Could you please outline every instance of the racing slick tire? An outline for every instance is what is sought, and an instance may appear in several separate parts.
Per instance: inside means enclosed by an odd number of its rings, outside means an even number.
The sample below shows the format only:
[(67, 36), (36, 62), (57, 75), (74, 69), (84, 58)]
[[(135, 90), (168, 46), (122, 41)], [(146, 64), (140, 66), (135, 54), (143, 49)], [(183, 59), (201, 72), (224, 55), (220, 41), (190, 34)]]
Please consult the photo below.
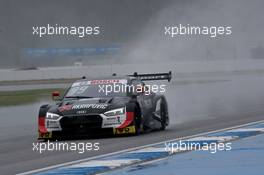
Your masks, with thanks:
[(144, 132), (142, 120), (141, 111), (139, 106), (137, 104), (134, 110), (134, 118), (135, 134), (133, 135), (139, 135)]

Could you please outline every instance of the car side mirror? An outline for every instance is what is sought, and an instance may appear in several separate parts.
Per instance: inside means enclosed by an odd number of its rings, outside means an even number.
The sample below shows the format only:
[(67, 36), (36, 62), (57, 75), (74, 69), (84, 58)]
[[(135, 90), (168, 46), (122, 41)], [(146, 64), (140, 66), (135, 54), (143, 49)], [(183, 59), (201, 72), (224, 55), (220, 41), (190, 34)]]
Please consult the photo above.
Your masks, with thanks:
[(60, 96), (60, 92), (56, 91), (55, 90), (52, 94), (52, 99), (54, 100), (58, 100)]

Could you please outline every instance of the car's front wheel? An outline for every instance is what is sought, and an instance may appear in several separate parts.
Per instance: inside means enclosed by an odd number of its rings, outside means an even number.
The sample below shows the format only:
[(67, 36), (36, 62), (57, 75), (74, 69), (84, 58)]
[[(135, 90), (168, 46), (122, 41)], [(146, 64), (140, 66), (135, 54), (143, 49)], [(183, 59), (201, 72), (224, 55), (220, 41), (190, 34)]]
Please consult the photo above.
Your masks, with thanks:
[(134, 121), (135, 131), (135, 135), (138, 135), (144, 132), (142, 120), (141, 112), (139, 107), (135, 107), (134, 114)]

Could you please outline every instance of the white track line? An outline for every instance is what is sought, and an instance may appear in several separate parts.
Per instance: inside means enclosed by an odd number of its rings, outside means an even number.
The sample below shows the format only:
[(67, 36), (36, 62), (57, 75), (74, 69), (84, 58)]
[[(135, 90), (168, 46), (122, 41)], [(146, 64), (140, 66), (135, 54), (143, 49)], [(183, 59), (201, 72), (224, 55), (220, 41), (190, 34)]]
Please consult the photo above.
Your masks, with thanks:
[(236, 129), (228, 131), (226, 132), (264, 132), (264, 128), (242, 128), (240, 129)]
[(186, 140), (182, 140), (185, 141), (213, 141), (215, 140), (219, 142), (223, 142), (230, 141), (235, 139), (239, 139), (238, 138), (237, 136), (205, 136), (201, 137), (197, 137)]

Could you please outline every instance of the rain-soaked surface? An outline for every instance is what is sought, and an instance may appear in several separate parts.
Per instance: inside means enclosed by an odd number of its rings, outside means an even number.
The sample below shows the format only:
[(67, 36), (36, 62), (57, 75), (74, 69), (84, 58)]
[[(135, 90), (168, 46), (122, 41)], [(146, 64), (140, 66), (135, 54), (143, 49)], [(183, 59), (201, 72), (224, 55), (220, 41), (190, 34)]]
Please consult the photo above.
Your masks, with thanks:
[(16, 106), (4, 107), (0, 107), (0, 138), (1, 140), (10, 139), (8, 138), (23, 136), (28, 134), (37, 133), (37, 122), (38, 110), (41, 104), (46, 102), (38, 102), (38, 103)]

